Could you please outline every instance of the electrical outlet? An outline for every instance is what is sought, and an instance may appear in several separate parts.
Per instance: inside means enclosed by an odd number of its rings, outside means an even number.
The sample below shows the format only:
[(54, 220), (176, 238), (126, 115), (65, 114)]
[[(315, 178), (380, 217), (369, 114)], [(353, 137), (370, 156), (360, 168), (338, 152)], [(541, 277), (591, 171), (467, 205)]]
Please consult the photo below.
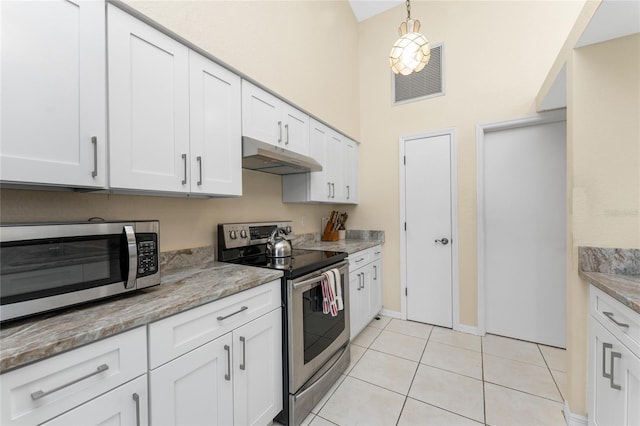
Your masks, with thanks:
[(305, 216), (301, 216), (300, 223), (301, 226), (305, 226), (305, 218), (306, 220)]

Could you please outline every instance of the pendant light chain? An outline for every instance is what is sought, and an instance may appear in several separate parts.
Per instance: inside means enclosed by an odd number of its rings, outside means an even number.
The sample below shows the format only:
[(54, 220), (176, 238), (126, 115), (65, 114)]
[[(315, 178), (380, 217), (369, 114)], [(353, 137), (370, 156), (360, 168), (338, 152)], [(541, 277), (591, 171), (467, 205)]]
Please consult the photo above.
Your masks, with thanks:
[(406, 0), (407, 16), (408, 18), (406, 19), (410, 20), (411, 18), (411, 9), (410, 0)]

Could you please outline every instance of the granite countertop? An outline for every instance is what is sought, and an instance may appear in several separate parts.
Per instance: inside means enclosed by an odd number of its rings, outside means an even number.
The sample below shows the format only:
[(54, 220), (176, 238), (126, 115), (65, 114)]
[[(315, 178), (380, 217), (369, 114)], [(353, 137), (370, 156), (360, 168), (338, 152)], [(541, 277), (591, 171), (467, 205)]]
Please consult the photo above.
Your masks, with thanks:
[(179, 251), (161, 255), (162, 272), (161, 285), (118, 296), (112, 298), (4, 324), (0, 329), (0, 373), (37, 361), (157, 320), (278, 279), (283, 275), (281, 271), (218, 262), (213, 260), (212, 251), (208, 249), (196, 249)]
[(588, 282), (636, 312), (640, 313), (640, 249), (632, 249), (602, 248), (590, 247), (579, 247), (579, 275)]
[(319, 235), (314, 236), (310, 234), (305, 235), (300, 238), (296, 238), (292, 240), (294, 248), (322, 250), (346, 252), (350, 255), (355, 253), (384, 243), (384, 231), (353, 231), (349, 230), (346, 235), (346, 239), (334, 241), (323, 241), (319, 240)]

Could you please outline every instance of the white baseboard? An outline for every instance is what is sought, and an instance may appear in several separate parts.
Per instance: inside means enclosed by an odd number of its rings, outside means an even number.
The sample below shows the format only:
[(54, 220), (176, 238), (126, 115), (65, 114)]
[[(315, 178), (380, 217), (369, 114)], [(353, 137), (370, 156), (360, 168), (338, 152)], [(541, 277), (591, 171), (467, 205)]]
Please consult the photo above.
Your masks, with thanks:
[(572, 413), (569, 406), (565, 400), (563, 410), (566, 422), (568, 426), (588, 426), (588, 421), (587, 417), (579, 415)]
[(484, 336), (484, 332), (483, 334), (477, 327), (465, 325), (463, 324), (458, 324), (454, 329), (454, 330), (462, 332), (469, 334), (480, 336)]
[(402, 317), (401, 312), (389, 310), (383, 308), (380, 312), (381, 315), (392, 318), (398, 319), (402, 319)]

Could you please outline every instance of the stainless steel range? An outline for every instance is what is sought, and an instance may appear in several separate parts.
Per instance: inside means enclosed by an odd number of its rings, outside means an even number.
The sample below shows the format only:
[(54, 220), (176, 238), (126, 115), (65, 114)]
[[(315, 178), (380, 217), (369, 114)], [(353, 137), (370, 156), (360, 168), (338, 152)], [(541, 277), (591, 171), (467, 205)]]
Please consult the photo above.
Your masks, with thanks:
[[(284, 274), (282, 281), (283, 325), (283, 369), (284, 409), (275, 420), (286, 425), (299, 425), (346, 369), (350, 362), (349, 339), (349, 284), (347, 253), (340, 252), (293, 249), (290, 256), (282, 256), (272, 251), (273, 243), (267, 245), (270, 236), (274, 238), (283, 234), (293, 235), (292, 221), (276, 222), (218, 224), (218, 261), (282, 270)], [(337, 316), (323, 313), (322, 273), (336, 268), (341, 278), (344, 309), (338, 311)]]

